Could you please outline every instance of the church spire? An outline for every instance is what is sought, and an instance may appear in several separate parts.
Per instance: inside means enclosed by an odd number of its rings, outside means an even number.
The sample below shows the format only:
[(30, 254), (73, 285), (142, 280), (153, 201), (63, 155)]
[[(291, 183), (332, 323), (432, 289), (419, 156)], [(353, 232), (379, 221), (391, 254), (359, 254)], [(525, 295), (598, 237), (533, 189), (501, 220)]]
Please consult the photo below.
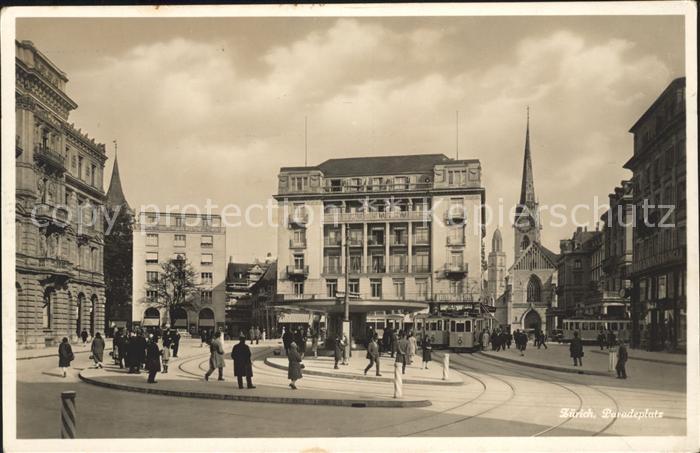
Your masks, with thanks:
[(534, 177), (532, 167), (532, 160), (530, 148), (529, 116), (529, 105), (527, 108), (527, 122), (525, 144), (523, 167), (521, 191), (519, 204), (527, 206), (532, 209), (536, 202), (534, 186)]
[(110, 208), (114, 208), (118, 206), (123, 206), (130, 210), (129, 205), (124, 195), (120, 179), (117, 155), (117, 143), (115, 139), (113, 142), (115, 146), (115, 159), (112, 171), (112, 175), (106, 197), (106, 206)]

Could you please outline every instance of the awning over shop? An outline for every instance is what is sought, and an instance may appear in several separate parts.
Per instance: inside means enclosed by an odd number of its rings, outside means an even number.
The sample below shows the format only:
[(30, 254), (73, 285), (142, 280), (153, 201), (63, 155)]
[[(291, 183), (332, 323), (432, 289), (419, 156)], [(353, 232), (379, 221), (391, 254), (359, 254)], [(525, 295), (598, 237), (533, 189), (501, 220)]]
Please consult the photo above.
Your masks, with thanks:
[(202, 327), (214, 327), (215, 325), (215, 320), (213, 319), (202, 319), (200, 318), (199, 322), (199, 326)]
[(301, 324), (304, 323), (308, 324), (311, 320), (311, 313), (282, 313), (278, 322), (279, 323)]
[(175, 319), (173, 323), (174, 327), (187, 327), (187, 319), (185, 318), (177, 318), (179, 319)]
[(160, 319), (158, 318), (144, 318), (142, 326), (146, 327), (159, 326), (160, 324)]

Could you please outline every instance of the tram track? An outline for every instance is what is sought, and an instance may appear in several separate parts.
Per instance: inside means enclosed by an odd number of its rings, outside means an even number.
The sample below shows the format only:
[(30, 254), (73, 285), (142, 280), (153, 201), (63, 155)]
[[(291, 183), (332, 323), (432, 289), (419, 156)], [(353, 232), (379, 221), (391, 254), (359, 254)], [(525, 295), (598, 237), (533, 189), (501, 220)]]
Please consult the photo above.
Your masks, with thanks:
[[(592, 436), (598, 436), (604, 433), (617, 421), (617, 415), (619, 411), (619, 403), (610, 394), (591, 385), (580, 383), (564, 377), (559, 374), (552, 374), (556, 372), (542, 371), (535, 371), (531, 370), (523, 371), (519, 365), (501, 362), (495, 363), (494, 360), (478, 355), (472, 354), (471, 359), (494, 366), (504, 367), (517, 372), (522, 375), (537, 379), (541, 379), (542, 376), (549, 378), (555, 377), (568, 383), (585, 387), (604, 396), (612, 402), (615, 406), (615, 416), (602, 428), (592, 434)], [(580, 393), (573, 389), (563, 384), (549, 380), (549, 383), (558, 386), (567, 390), (576, 396), (579, 402), (579, 405), (576, 411), (580, 411), (583, 407), (583, 399)], [(561, 422), (531, 436), (537, 437), (551, 432), (561, 427), (577, 417), (571, 416), (566, 418)]]

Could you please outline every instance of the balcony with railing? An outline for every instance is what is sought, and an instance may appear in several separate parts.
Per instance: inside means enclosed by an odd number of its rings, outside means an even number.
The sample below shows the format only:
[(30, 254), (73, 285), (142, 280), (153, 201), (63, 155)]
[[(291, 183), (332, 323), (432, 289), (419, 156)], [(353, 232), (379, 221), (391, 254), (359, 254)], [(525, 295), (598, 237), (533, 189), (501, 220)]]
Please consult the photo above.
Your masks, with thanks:
[(458, 293), (436, 293), (432, 295), (431, 299), (436, 302), (452, 302), (456, 303), (465, 302), (474, 302), (478, 300), (478, 297), (472, 294), (464, 292)]
[(67, 260), (59, 258), (46, 257), (42, 258), (37, 258), (37, 266), (43, 270), (50, 273), (57, 275), (66, 276), (66, 277), (72, 275), (72, 264)]
[(286, 268), (287, 277), (290, 279), (307, 279), (309, 272), (309, 265), (288, 265)]
[(393, 246), (407, 246), (408, 241), (407, 240), (407, 236), (405, 235), (401, 235), (399, 236), (395, 235), (391, 235), (390, 240), (390, 245)]
[(340, 237), (330, 237), (326, 236), (325, 238), (324, 236), (324, 247), (339, 247), (343, 244)]
[(407, 263), (402, 263), (404, 264), (391, 264), (389, 268), (391, 273), (405, 273), (408, 271), (408, 267)]
[(465, 240), (464, 236), (454, 237), (448, 236), (446, 240), (447, 245), (450, 246), (464, 246), (465, 244)]
[(413, 238), (413, 245), (421, 246), (424, 245), (430, 245), (430, 238), (426, 235), (414, 235)]
[(343, 273), (342, 267), (338, 264), (338, 265), (325, 264), (323, 268), (323, 273), (326, 274), (338, 275)]
[(289, 214), (288, 219), (288, 224), (291, 225), (302, 226), (306, 226), (309, 220), (308, 212), (303, 211), (298, 211)]
[(384, 263), (373, 263), (367, 266), (367, 273), (370, 274), (382, 274), (386, 272), (386, 267)]
[(415, 273), (429, 273), (431, 272), (430, 265), (424, 264), (413, 264), (412, 267), (412, 272)]
[(386, 184), (363, 184), (357, 185), (353, 184), (335, 185), (328, 185), (324, 187), (324, 193), (346, 193), (369, 192), (392, 192), (415, 191), (428, 190), (432, 188), (432, 183), (390, 183)]
[(465, 263), (447, 263), (444, 267), (444, 273), (448, 276), (458, 276), (460, 277), (467, 273), (468, 273), (468, 265)]
[(294, 239), (290, 239), (289, 242), (289, 248), (294, 249), (303, 249), (307, 247), (306, 241), (304, 240)]
[(47, 147), (41, 144), (36, 144), (34, 148), (34, 157), (37, 161), (53, 168), (61, 171), (65, 171), (65, 157), (58, 152)]
[(362, 247), (363, 245), (363, 241), (362, 237), (349, 237), (348, 240), (348, 245), (351, 247)]
[(399, 220), (430, 221), (430, 211), (369, 211), (341, 212), (335, 211), (333, 212), (328, 212), (324, 214), (324, 223), (358, 222), (383, 221)]
[(466, 219), (466, 211), (464, 207), (460, 206), (452, 206), (447, 209), (444, 216), (444, 219), (447, 224), (459, 224), (463, 223)]
[(641, 272), (655, 266), (670, 265), (679, 265), (686, 262), (686, 247), (675, 247), (677, 248), (668, 249), (634, 261), (632, 265), (632, 272)]
[(36, 221), (60, 228), (66, 227), (70, 221), (69, 211), (65, 207), (48, 203), (37, 203), (33, 209), (33, 215)]

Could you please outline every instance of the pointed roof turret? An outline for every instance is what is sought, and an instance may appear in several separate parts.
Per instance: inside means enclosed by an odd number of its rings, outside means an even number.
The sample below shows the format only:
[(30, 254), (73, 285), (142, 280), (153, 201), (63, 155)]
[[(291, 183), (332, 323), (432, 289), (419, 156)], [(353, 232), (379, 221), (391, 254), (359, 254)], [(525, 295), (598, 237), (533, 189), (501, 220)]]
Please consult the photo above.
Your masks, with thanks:
[(501, 234), (500, 229), (497, 228), (494, 233), (492, 239), (492, 252), (496, 253), (501, 252), (502, 252), (502, 238)]
[(124, 195), (120, 178), (117, 156), (116, 149), (116, 140), (115, 143), (115, 158), (109, 188), (106, 197), (106, 206), (112, 208), (119, 206), (125, 206), (129, 211), (131, 209)]
[(521, 191), (520, 200), (519, 204), (527, 206), (531, 209), (536, 203), (534, 184), (534, 178), (532, 166), (532, 160), (530, 148), (529, 117), (529, 105), (527, 111), (527, 123), (525, 145), (523, 167)]

